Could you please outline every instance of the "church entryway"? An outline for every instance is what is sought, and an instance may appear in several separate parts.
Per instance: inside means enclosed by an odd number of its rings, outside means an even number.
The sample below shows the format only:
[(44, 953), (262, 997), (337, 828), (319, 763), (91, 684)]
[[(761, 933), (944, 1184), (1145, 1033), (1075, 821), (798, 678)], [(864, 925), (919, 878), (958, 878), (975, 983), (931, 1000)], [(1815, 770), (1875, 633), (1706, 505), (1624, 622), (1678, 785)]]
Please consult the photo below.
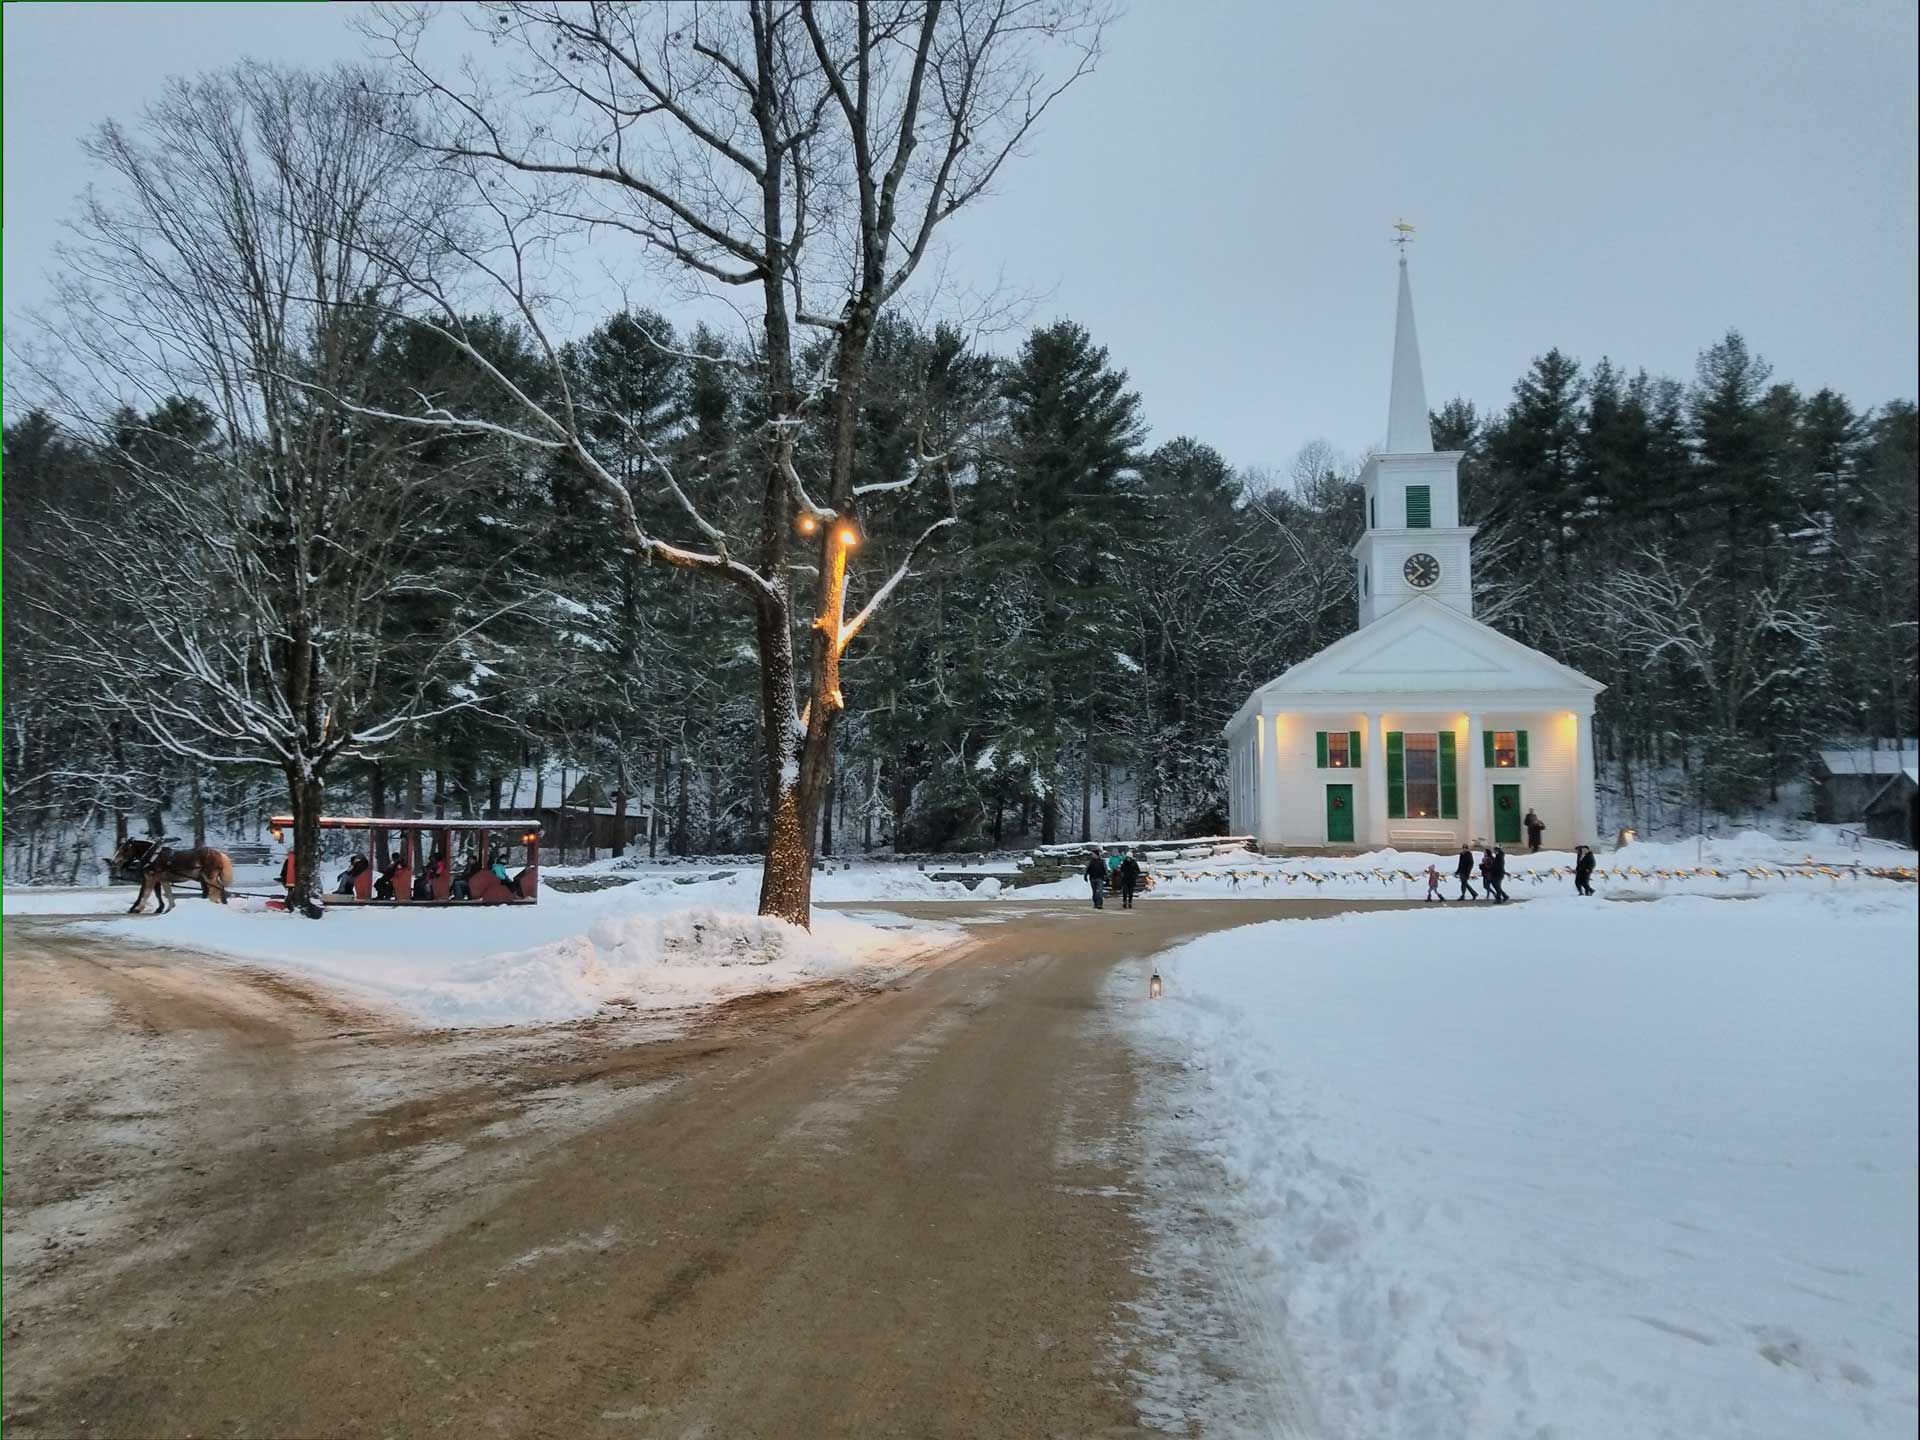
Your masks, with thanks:
[(1327, 785), (1326, 836), (1328, 844), (1352, 843), (1354, 839), (1353, 798), (1353, 786), (1349, 784)]
[(1495, 840), (1501, 844), (1518, 844), (1521, 838), (1522, 822), (1522, 812), (1520, 800), (1520, 786), (1515, 784), (1498, 784), (1493, 787), (1494, 796)]

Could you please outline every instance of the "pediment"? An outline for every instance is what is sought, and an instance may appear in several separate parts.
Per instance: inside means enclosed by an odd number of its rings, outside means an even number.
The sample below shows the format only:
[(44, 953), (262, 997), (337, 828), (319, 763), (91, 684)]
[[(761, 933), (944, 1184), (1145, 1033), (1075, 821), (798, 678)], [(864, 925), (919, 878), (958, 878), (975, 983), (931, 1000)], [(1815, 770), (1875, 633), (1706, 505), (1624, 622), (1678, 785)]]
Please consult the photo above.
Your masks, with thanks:
[(1418, 600), (1403, 606), (1370, 625), (1338, 641), (1262, 688), (1268, 695), (1447, 692), (1451, 693), (1535, 691), (1595, 693), (1603, 687), (1576, 671), (1436, 601)]

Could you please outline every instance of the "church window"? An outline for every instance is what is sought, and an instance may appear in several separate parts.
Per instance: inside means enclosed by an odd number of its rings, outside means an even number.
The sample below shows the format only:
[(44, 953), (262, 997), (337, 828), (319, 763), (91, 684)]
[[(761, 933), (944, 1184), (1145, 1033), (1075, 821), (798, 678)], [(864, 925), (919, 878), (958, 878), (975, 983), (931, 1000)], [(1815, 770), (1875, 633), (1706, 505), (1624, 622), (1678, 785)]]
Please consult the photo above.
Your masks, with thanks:
[(1316, 732), (1316, 760), (1319, 768), (1360, 768), (1360, 735), (1358, 731), (1344, 732)]
[(1409, 485), (1406, 490), (1406, 523), (1408, 528), (1431, 528), (1431, 487), (1424, 485)]
[(1407, 818), (1431, 818), (1440, 816), (1440, 775), (1437, 733), (1403, 733), (1404, 775), (1404, 811)]
[(1485, 759), (1486, 767), (1493, 769), (1528, 768), (1527, 732), (1523, 730), (1510, 731), (1484, 731)]
[(1369, 586), (1367, 570), (1363, 566), (1361, 574), (1361, 585), (1363, 597), (1369, 595)]
[(1368, 501), (1369, 523), (1369, 528), (1377, 528), (1377, 500), (1370, 497)]

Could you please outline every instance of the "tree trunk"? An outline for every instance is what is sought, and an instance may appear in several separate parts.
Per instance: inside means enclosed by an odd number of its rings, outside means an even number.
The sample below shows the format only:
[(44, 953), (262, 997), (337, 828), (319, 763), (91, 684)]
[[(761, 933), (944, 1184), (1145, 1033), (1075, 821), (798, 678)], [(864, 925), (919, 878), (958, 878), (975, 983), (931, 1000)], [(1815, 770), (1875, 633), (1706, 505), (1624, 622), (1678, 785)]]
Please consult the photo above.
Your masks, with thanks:
[(119, 722), (115, 720), (110, 727), (112, 761), (115, 773), (115, 802), (113, 810), (116, 850), (128, 839), (128, 816), (122, 800), (125, 771), (121, 732)]
[(614, 858), (623, 858), (626, 852), (629, 774), (624, 748), (616, 766), (616, 789), (614, 797), (615, 833), (612, 849)]
[(863, 850), (870, 853), (873, 848), (873, 804), (877, 780), (876, 768), (877, 762), (874, 756), (869, 755), (866, 768), (863, 809)]
[(289, 792), (293, 817), (293, 847), (295, 859), (295, 878), (288, 898), (289, 910), (319, 920), (324, 914), (319, 866), (318, 822), (324, 802), (324, 785), (318, 776), (303, 774), (299, 768), (290, 767), (288, 773)]
[(690, 854), (690, 840), (689, 825), (691, 762), (683, 747), (679, 752), (674, 827), (670, 845), (670, 853), (682, 856)]
[(655, 777), (648, 818), (648, 855), (650, 860), (657, 858), (657, 850), (662, 821), (661, 802), (666, 790), (668, 757), (664, 748), (655, 751)]
[[(369, 784), (370, 805), (368, 814), (377, 820), (387, 816), (386, 797), (386, 786), (383, 765), (377, 761), (372, 763)], [(389, 835), (385, 830), (376, 827), (374, 837), (374, 854), (371, 858), (376, 867), (384, 870), (391, 858)]]
[[(757, 648), (760, 656), (762, 728), (766, 737), (765, 770), (768, 833), (757, 912), (804, 926), (810, 921), (812, 833), (802, 803), (806, 735), (799, 734), (794, 709), (794, 659), (789, 617), (785, 604), (770, 600), (755, 606)], [(784, 507), (783, 476), (768, 476), (769, 504)]]
[(833, 804), (835, 781), (833, 770), (830, 763), (825, 780), (823, 798), (820, 807), (821, 820), (819, 849), (818, 853), (823, 856), (832, 855)]
[(489, 795), (486, 814), (488, 819), (497, 819), (501, 817), (503, 777), (498, 770), (491, 770), (488, 777), (488, 785)]
[(196, 766), (190, 772), (190, 787), (193, 847), (202, 849), (206, 844), (206, 806), (203, 776)]
[(433, 802), (435, 819), (446, 819), (446, 802), (445, 777), (443, 769), (436, 767), (434, 771)]
[(417, 769), (410, 767), (407, 773), (406, 808), (406, 816), (411, 819), (420, 818), (423, 805), (423, 792), (421, 772)]

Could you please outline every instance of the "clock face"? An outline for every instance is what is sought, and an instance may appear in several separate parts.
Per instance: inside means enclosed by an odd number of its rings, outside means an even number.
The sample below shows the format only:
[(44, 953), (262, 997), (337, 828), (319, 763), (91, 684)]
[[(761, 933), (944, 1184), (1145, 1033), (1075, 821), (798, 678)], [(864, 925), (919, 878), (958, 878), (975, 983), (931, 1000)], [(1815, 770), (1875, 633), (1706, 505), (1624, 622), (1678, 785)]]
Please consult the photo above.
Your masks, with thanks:
[(1430, 587), (1438, 580), (1441, 570), (1439, 562), (1430, 554), (1420, 552), (1409, 556), (1403, 567), (1403, 574), (1408, 584), (1416, 588), (1423, 589)]

